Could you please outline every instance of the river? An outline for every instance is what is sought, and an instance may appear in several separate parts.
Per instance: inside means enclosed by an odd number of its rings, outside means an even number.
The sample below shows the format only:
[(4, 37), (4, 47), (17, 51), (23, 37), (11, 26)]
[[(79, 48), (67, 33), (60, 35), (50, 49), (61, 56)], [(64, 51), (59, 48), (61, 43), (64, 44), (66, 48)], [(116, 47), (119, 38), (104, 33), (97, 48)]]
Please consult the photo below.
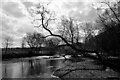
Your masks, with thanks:
[(25, 58), (15, 59), (7, 61), (2, 61), (2, 78), (38, 78), (36, 77), (41, 78), (48, 78), (57, 77), (53, 75), (53, 72), (57, 69), (62, 67), (66, 64), (63, 63), (64, 59), (63, 57), (59, 58), (50, 58), (47, 56), (38, 56), (40, 57)]

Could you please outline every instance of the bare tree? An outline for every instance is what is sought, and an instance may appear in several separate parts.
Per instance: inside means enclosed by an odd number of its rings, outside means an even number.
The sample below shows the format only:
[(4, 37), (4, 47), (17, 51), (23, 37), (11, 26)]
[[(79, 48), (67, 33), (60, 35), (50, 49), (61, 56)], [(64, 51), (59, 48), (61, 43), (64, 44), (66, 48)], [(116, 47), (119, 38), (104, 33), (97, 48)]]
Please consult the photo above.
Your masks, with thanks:
[[(58, 37), (59, 38), (63, 41), (64, 41), (64, 43), (68, 46), (69, 46), (73, 49), (79, 52), (83, 52), (80, 54), (86, 55), (83, 53), (97, 53), (95, 54), (99, 57), (97, 58), (102, 61), (102, 59), (98, 51), (93, 51), (81, 49), (70, 43), (68, 42), (70, 41), (68, 41), (62, 36), (58, 34), (53, 33), (48, 27), (51, 21), (55, 20), (54, 16), (52, 14), (49, 10), (46, 10), (48, 9), (44, 7), (46, 6), (39, 4), (40, 5), (35, 8), (37, 9), (31, 9), (30, 12), (34, 18), (35, 18), (33, 23), (37, 23), (39, 22), (40, 23), (36, 25), (36, 24), (35, 25), (35, 27), (41, 27), (47, 31), (48, 31), (50, 35), (47, 35), (47, 37), (50, 36)], [(73, 22), (70, 22), (70, 25), (73, 25), (71, 23)], [(38, 16), (37, 17), (37, 18), (34, 17)]]
[(85, 40), (87, 40), (92, 37), (95, 36), (95, 30), (97, 30), (97, 27), (92, 24), (93, 23), (86, 22), (82, 28), (85, 34)]
[(25, 40), (30, 48), (40, 48), (42, 44), (44, 41), (44, 35), (40, 33), (34, 33), (36, 32), (32, 33), (27, 33), (26, 38), (25, 36)]
[(3, 39), (2, 44), (5, 49), (6, 49), (5, 53), (7, 53), (8, 48), (13, 45), (13, 38), (10, 36), (5, 36)]
[(45, 40), (45, 45), (49, 47), (54, 47), (59, 45), (61, 41), (59, 38), (53, 37), (51, 38), (49, 38)]
[[(99, 18), (98, 22), (103, 24), (104, 28), (108, 29), (109, 28), (113, 26), (110, 24), (116, 24), (120, 23), (120, 18), (118, 6), (120, 1), (115, 2), (117, 3), (107, 2), (102, 2), (99, 4), (103, 4), (108, 6), (108, 8), (103, 9), (106, 11), (104, 13), (100, 14), (98, 13)], [(98, 10), (101, 10), (101, 8), (98, 8)], [(108, 27), (108, 25), (109, 25), (109, 26)]]
[(80, 24), (77, 24), (77, 21), (70, 17), (68, 18), (63, 17), (61, 20), (61, 22), (59, 28), (58, 27), (60, 35), (64, 38), (71, 44), (78, 43), (80, 39), (80, 31), (79, 33), (80, 29), (80, 26), (81, 28)]

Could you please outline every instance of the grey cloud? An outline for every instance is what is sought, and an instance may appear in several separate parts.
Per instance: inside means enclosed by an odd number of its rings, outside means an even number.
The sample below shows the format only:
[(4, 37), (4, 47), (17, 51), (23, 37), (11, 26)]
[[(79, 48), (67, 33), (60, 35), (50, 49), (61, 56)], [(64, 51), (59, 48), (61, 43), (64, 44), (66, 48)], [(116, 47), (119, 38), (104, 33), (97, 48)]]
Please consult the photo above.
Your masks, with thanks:
[(16, 31), (18, 30), (15, 31), (13, 30), (10, 30), (6, 31), (2, 31), (2, 38), (3, 40), (5, 36), (11, 36), (14, 40), (15, 42), (17, 40), (24, 35), (24, 33), (20, 33)]
[(31, 2), (22, 2), (25, 7), (28, 8), (32, 7), (34, 4)]
[[(89, 4), (85, 4), (85, 2), (70, 2), (65, 4), (64, 3), (64, 7), (68, 9), (69, 10), (69, 14), (71, 17), (78, 18), (82, 21), (84, 20), (88, 21), (92, 21), (96, 19), (97, 15), (96, 10), (94, 8), (90, 7), (90, 5)], [(75, 11), (71, 9), (76, 8), (76, 10)], [(87, 8), (87, 10), (83, 10), (86, 8)], [(79, 12), (82, 11), (82, 13)]]
[(7, 17), (9, 16), (2, 16), (0, 20), (0, 24), (2, 25), (2, 31), (7, 31), (5, 32), (10, 31), (12, 31), (14, 27), (14, 24), (18, 23), (17, 22), (17, 20), (13, 20), (10, 18)]
[(85, 6), (84, 2), (80, 1), (78, 2), (72, 2), (64, 3), (63, 6), (65, 8), (70, 9), (74, 8), (81, 9), (85, 7)]
[[(0, 41), (1, 39), (3, 41), (6, 36), (10, 36), (13, 40), (13, 45), (10, 47), (14, 46), (12, 47), (19, 46), (20, 46), (21, 42), (21, 37), (19, 37), (20, 35), (19, 36), (17, 32), (14, 32), (10, 33), (12, 32), (7, 32), (3, 31), (2, 34)], [(1, 44), (0, 46), (2, 46)]]
[(13, 17), (20, 18), (25, 16), (22, 11), (19, 7), (19, 4), (14, 2), (7, 2), (2, 6), (3, 12), (4, 12), (8, 15), (15, 16)]
[(90, 21), (92, 21), (96, 19), (97, 18), (97, 14), (95, 9), (94, 8), (90, 8), (92, 9), (90, 10), (88, 15), (85, 16), (85, 20), (86, 19)]
[(17, 30), (17, 32), (21, 33), (25, 33), (34, 32), (34, 27), (32, 25), (28, 24), (23, 24), (24, 26), (19, 27)]
[(17, 32), (17, 30), (15, 30), (15, 24), (14, 26), (15, 22), (17, 25), (17, 21), (16, 20), (12, 20), (7, 17), (2, 17), (1, 21), (0, 19), (0, 24), (2, 24), (1, 33), (0, 40), (5, 40), (3, 39), (7, 36), (11, 36), (13, 38), (14, 42), (17, 42), (19, 38), (20, 37), (24, 34)]
[(87, 11), (83, 11), (83, 13), (81, 14), (77, 13), (73, 16), (78, 18), (82, 21), (84, 20), (87, 21), (95, 21), (96, 17), (97, 19), (97, 14), (95, 9), (93, 8), (91, 8)]
[(10, 28), (8, 23), (10, 22), (8, 20), (7, 22), (3, 20), (0, 22), (2, 25), (2, 31), (6, 31), (12, 29)]

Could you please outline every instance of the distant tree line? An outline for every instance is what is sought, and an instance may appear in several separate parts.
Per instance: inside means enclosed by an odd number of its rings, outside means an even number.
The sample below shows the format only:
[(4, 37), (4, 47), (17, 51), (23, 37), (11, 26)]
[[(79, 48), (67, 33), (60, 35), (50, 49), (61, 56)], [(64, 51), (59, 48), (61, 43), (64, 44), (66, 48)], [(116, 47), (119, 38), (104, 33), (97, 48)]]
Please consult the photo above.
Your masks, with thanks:
[(59, 39), (54, 37), (48, 38), (46, 38), (43, 34), (35, 32), (33, 33), (27, 33), (26, 36), (23, 37), (24, 48), (26, 44), (27, 45), (31, 48), (41, 48), (43, 46), (47, 47), (51, 47), (59, 45), (60, 41)]

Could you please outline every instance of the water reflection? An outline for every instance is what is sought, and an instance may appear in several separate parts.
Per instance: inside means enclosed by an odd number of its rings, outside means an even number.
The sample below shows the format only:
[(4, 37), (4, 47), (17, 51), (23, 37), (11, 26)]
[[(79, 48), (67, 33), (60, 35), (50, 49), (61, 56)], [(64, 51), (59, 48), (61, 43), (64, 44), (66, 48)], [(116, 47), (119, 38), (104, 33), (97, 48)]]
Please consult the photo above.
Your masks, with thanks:
[(15, 62), (11, 61), (11, 62), (6, 61), (2, 63), (2, 77), (5, 78), (28, 78), (32, 77), (35, 78), (33, 77), (47, 78), (51, 78), (53, 76), (53, 72), (54, 72), (56, 68), (60, 68), (60, 67), (64, 66), (63, 59), (26, 59), (28, 60), (23, 60)]

